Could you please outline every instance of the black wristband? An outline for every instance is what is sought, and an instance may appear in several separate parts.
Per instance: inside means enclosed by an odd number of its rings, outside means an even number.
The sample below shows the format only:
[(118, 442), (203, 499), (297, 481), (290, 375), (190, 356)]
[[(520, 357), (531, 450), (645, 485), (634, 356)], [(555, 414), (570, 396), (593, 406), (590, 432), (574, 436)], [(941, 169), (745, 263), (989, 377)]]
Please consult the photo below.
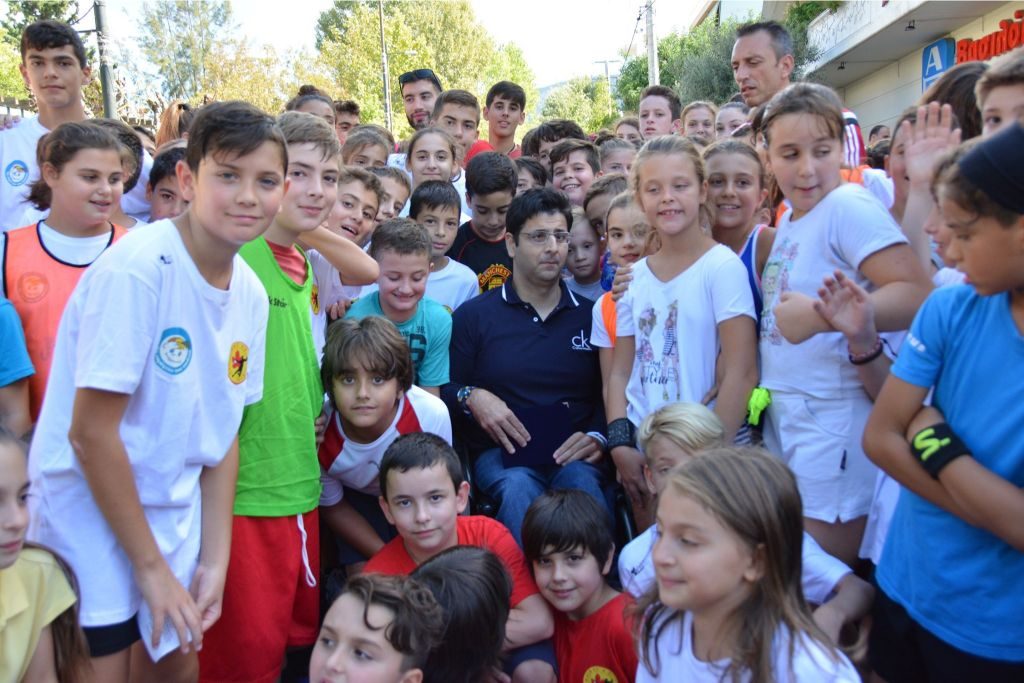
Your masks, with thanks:
[(863, 365), (871, 362), (878, 358), (883, 352), (883, 341), (881, 337), (878, 337), (872, 350), (864, 354), (856, 354), (849, 353), (848, 356), (849, 362), (854, 365)]
[(947, 423), (940, 423), (921, 430), (914, 436), (910, 445), (913, 453), (923, 467), (933, 479), (937, 479), (941, 470), (952, 461), (961, 456), (971, 456), (971, 452), (950, 427)]
[(635, 448), (636, 444), (635, 429), (632, 423), (626, 418), (619, 418), (608, 424), (608, 432), (607, 447), (609, 451), (617, 447), (626, 446)]

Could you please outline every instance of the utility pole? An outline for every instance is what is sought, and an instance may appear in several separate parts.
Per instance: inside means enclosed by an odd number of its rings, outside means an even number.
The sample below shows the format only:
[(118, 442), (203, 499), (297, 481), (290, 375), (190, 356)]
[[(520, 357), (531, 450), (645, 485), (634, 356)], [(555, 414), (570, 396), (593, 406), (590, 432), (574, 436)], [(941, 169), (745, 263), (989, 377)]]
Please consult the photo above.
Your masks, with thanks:
[(388, 130), (393, 130), (393, 121), (392, 106), (389, 85), (389, 69), (384, 27), (383, 0), (378, 0), (379, 27), (380, 31), (382, 66), (382, 73), (384, 93), (384, 101), (387, 125)]
[(653, 8), (654, 0), (649, 0), (646, 6), (646, 31), (648, 66), (648, 75), (649, 85), (655, 85), (659, 83), (659, 69), (657, 49), (657, 42), (654, 29), (654, 10)]
[[(605, 77), (611, 97), (610, 102), (614, 103), (614, 96), (612, 93), (612, 88), (610, 78), (609, 64), (614, 63), (621, 63), (622, 60), (616, 59), (610, 60), (607, 59), (603, 60), (595, 60), (594, 64), (603, 64)], [(610, 108), (615, 105), (610, 104)]]
[(103, 98), (104, 116), (108, 118), (117, 118), (114, 100), (114, 93), (109, 64), (106, 55), (106, 43), (108, 38), (106, 30), (106, 12), (105, 8), (106, 0), (94, 0), (94, 12), (97, 37), (100, 71), (100, 80)]

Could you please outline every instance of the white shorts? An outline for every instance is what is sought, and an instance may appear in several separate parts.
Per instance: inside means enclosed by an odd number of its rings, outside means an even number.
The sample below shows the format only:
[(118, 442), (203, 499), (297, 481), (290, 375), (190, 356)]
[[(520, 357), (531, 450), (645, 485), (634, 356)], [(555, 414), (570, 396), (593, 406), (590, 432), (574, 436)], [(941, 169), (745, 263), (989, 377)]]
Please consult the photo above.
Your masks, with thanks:
[(832, 523), (836, 521), (846, 522), (867, 514), (870, 509), (877, 470), (864, 453), (861, 444), (865, 425), (873, 404), (863, 391), (857, 391), (838, 399), (819, 399), (800, 394), (789, 394), (773, 391), (764, 438), (766, 448), (785, 461), (795, 475), (802, 498), (805, 517)]

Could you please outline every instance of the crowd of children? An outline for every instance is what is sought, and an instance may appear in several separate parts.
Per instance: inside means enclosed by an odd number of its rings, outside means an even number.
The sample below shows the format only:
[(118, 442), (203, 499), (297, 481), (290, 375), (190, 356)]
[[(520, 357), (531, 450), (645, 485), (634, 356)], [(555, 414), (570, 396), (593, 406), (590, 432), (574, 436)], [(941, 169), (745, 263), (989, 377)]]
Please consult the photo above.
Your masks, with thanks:
[[(528, 104), (523, 87), (501, 80), (480, 100), (422, 68), (399, 77), (411, 139), (360, 121), (360, 106), (305, 85), (276, 117), (243, 102), (170, 103), (156, 133), (86, 116), (80, 93), (92, 74), (78, 33), (57, 21), (28, 25), (21, 41), (22, 72), (40, 111), (0, 135), (0, 681), (290, 681), (604, 683), (635, 681), (1024, 681), (1024, 456), (1020, 369), (1024, 364), (1024, 180), (1017, 169), (1024, 140), (1024, 48), (948, 71), (892, 127), (874, 126), (865, 151), (855, 119), (828, 86), (789, 82), (792, 42), (774, 21), (741, 27), (732, 64), (741, 92), (731, 102), (682, 102), (672, 89), (655, 84), (641, 92), (637, 115), (590, 135), (571, 120), (550, 120), (522, 134)], [(466, 425), (507, 463), (562, 430), (581, 387), (505, 405), (487, 384), (465, 385), (460, 363), (471, 355), (505, 370), (518, 367), (515, 348), (496, 349), (479, 306), (498, 297), (538, 324), (556, 312), (521, 295), (543, 288), (547, 271), (554, 297), (583, 316), (567, 344), (588, 370), (598, 422), (541, 454), (536, 487), (513, 513), (474, 470), (483, 456)], [(572, 465), (593, 471), (594, 487), (559, 488), (555, 474)], [(472, 344), (468, 319), (485, 326)]]

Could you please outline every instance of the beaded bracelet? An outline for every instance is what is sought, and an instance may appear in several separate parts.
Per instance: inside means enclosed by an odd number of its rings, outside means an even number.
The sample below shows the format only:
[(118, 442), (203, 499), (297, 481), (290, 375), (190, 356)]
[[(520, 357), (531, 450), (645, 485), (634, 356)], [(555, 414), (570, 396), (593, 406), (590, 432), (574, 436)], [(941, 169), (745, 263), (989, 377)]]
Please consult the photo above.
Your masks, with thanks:
[(848, 358), (850, 363), (856, 365), (863, 365), (872, 362), (882, 354), (883, 350), (883, 341), (880, 336), (876, 338), (876, 342), (871, 351), (863, 354), (855, 354), (849, 353)]

